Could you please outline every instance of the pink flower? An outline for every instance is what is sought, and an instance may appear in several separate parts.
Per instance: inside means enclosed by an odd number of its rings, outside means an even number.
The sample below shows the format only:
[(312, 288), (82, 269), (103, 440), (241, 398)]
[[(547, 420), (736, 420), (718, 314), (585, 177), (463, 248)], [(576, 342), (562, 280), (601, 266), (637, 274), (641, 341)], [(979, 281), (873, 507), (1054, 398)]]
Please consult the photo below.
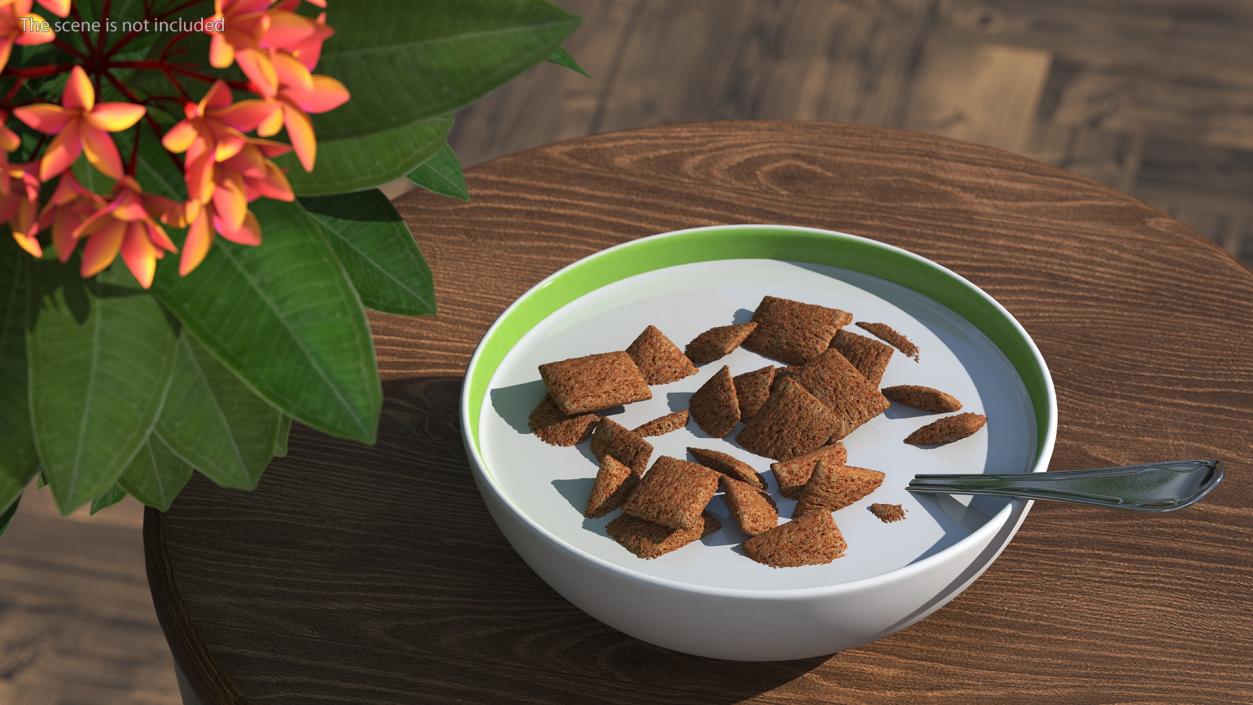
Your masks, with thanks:
[(140, 105), (124, 103), (96, 103), (94, 89), (84, 70), (79, 66), (73, 66), (59, 106), (45, 103), (22, 106), (14, 110), (14, 115), (33, 129), (56, 137), (46, 149), (40, 164), (40, 179), (45, 181), (67, 170), (83, 152), (94, 167), (115, 180), (123, 176), (122, 160), (109, 133), (123, 131), (133, 126), (144, 116), (146, 109)]
[(8, 154), (19, 149), (21, 140), (19, 136), (6, 126), (8, 115), (0, 111), (0, 196), (7, 195), (10, 189), (10, 181), (7, 177), (9, 170), (9, 161)]
[(262, 96), (271, 97), (278, 91), (279, 76), (269, 49), (282, 49), (299, 44), (317, 32), (317, 23), (294, 12), (271, 7), (271, 0), (215, 0), (215, 13), (211, 20), (220, 21), (223, 31), (211, 30), (210, 63), (216, 68), (226, 68), (236, 63)]
[(209, 193), (207, 198), (192, 198), (186, 206), (186, 219), (189, 225), (180, 260), (180, 275), (189, 274), (202, 262), (210, 247), (215, 233), (232, 242), (243, 245), (255, 246), (261, 244), (261, 229), (259, 223), (248, 207), (250, 202), (259, 198), (292, 201), (295, 197), (285, 173), (269, 159), (291, 150), (287, 145), (265, 140), (250, 139), (238, 155), (219, 165), (207, 187), (201, 186), (198, 194)]
[(39, 225), (41, 229), (51, 228), (52, 240), (57, 252), (58, 259), (63, 263), (69, 260), (78, 243), (75, 233), (84, 222), (106, 206), (105, 199), (82, 186), (70, 171), (62, 175), (54, 192), (40, 214)]
[(42, 247), (37, 238), (40, 229), (37, 214), (39, 199), (40, 182), (37, 176), (37, 169), (34, 163), (12, 164), (0, 177), (6, 185), (0, 198), (0, 222), (7, 222), (14, 239), (20, 247), (35, 257), (41, 257), (43, 253)]
[(141, 286), (149, 288), (153, 280), (157, 260), (163, 258), (165, 252), (176, 252), (176, 247), (158, 221), (176, 219), (182, 210), (177, 203), (162, 197), (144, 193), (134, 178), (124, 177), (118, 180), (112, 197), (105, 206), (84, 220), (72, 233), (73, 239), (86, 239), (80, 269), (81, 276), (90, 277), (107, 268), (120, 252), (124, 262)]
[[(0, 0), (0, 71), (5, 68), (15, 45), (23, 46), (51, 43), (55, 38), (50, 26), (41, 16), (31, 12), (32, 0)], [(41, 5), (59, 9), (63, 4), (68, 13), (68, 0), (49, 0), (45, 2), (41, 0)]]
[(307, 89), (293, 85), (283, 85), (271, 102), (279, 108), (258, 127), (258, 134), (264, 137), (273, 136), (282, 127), (286, 127), (287, 135), (305, 171), (311, 171), (315, 165), (317, 147), (316, 136), (309, 115), (331, 111), (345, 103), (350, 97), (348, 90), (341, 82), (328, 76), (317, 75), (312, 77), (312, 86)]
[(187, 153), (186, 160), (189, 164), (198, 160), (205, 154), (211, 153), (215, 162), (224, 161), (238, 154), (247, 141), (244, 133), (254, 131), (276, 108), (258, 100), (246, 100), (235, 104), (230, 90), (225, 82), (217, 81), (209, 89), (199, 103), (187, 103), (185, 107), (185, 119), (174, 125), (162, 139), (162, 143), (171, 153)]

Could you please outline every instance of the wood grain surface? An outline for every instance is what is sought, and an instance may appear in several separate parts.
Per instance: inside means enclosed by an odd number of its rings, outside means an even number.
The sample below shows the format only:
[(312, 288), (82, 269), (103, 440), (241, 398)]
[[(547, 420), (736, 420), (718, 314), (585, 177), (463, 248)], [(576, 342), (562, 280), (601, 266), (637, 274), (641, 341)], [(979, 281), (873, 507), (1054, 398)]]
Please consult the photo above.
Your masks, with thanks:
[[(1007, 152), (915, 133), (814, 122), (723, 122), (628, 131), (560, 143), (489, 162), (468, 172), (474, 202), (462, 205), (415, 192), (398, 203), (436, 273), (440, 315), (425, 319), (372, 317), (387, 395), (377, 447), (368, 448), (297, 429), (290, 456), (274, 465), (254, 494), (224, 491), (198, 477), (168, 514), (147, 513), (144, 533), (154, 601), (177, 660), (208, 705), (248, 703), (901, 703), (1253, 703), (1253, 507), (1253, 319), (1253, 274), (1210, 242), (1162, 213), (1090, 180)], [(1053, 470), (1166, 458), (1219, 457), (1227, 463), (1228, 479), (1203, 505), (1158, 516), (1040, 503), (995, 566), (949, 606), (900, 634), (833, 657), (786, 663), (738, 664), (684, 656), (628, 638), (592, 620), (551, 591), (511, 551), (478, 498), (461, 444), (457, 415), (460, 381), (471, 351), (489, 324), (514, 298), (555, 269), (617, 242), (676, 228), (734, 222), (782, 223), (845, 230), (911, 249), (967, 276), (1002, 302), (1035, 338), (1054, 374), (1061, 411)]]

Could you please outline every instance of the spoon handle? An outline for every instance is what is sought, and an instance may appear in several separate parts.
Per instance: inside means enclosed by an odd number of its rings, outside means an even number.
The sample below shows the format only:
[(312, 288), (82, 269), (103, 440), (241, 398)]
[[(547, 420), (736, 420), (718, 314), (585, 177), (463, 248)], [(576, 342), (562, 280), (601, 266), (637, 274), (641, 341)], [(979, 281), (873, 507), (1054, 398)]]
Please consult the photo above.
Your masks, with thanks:
[(907, 488), (910, 492), (993, 495), (1061, 501), (1144, 511), (1172, 511), (1196, 502), (1218, 485), (1224, 475), (1222, 463), (1215, 460), (1183, 460), (1117, 467), (1058, 472), (998, 475), (979, 474), (959, 475), (917, 475)]

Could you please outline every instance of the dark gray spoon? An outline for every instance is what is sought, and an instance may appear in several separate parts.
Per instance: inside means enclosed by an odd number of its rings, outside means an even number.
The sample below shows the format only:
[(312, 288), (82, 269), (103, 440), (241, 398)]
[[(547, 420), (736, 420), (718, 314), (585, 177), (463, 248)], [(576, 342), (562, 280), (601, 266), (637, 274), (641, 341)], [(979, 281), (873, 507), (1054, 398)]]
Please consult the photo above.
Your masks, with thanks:
[(997, 475), (981, 474), (939, 475), (917, 475), (907, 488), (910, 492), (983, 495), (993, 495), (1068, 502), (1142, 511), (1166, 512), (1182, 508), (1201, 500), (1221, 482), (1224, 472), (1222, 463), (1215, 460), (1170, 461), (1131, 466), (1057, 472)]

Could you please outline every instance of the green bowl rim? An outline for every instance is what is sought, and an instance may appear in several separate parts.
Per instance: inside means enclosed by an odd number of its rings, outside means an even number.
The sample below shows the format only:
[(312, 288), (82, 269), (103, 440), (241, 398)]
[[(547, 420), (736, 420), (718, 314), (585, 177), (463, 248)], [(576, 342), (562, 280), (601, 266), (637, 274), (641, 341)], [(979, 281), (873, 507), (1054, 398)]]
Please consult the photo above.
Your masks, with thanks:
[(1007, 545), (1031, 506), (1031, 501), (1014, 500), (968, 536), (928, 557), (891, 571), (849, 582), (817, 587), (770, 589), (717, 588), (681, 582), (640, 573), (588, 553), (564, 541), (521, 511), (497, 484), (482, 457), (479, 445), (479, 424), (489, 382), (511, 348), (536, 325), (568, 303), (599, 288), (642, 273), (683, 264), (728, 259), (775, 259), (841, 267), (897, 283), (933, 300), (965, 318), (992, 341), (1013, 365), (1030, 396), (1037, 426), (1036, 457), (1030, 472), (1045, 472), (1053, 450), (1057, 428), (1056, 392), (1047, 365), (1030, 335), (1000, 303), (965, 278), (939, 264), (901, 248), (851, 234), (799, 226), (744, 224), (709, 226), (678, 230), (636, 239), (600, 251), (564, 267), (535, 285), (504, 310), (484, 335), (469, 362), (461, 396), (460, 411), (464, 445), (481, 480), (480, 491), (489, 490), (530, 528), (577, 556), (628, 577), (686, 590), (722, 595), (755, 597), (802, 596), (858, 589), (927, 569), (971, 542), (978, 541), (1000, 529), (1015, 515), (1015, 526), (1001, 546)]

